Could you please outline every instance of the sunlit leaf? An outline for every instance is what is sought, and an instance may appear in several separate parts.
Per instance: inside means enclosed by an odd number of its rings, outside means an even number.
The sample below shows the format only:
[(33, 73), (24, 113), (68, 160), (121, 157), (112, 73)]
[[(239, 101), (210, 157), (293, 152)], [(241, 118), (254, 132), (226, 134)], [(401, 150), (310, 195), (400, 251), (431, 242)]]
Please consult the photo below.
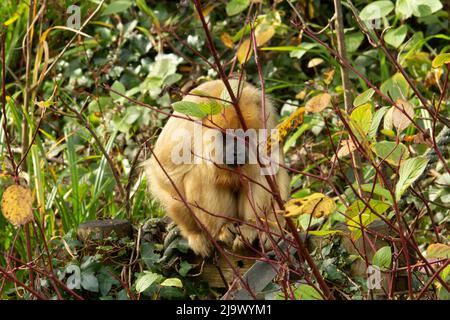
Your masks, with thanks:
[(397, 183), (395, 192), (397, 201), (399, 200), (403, 194), (421, 175), (424, 171), (427, 165), (429, 160), (424, 156), (420, 156), (418, 157), (412, 158), (405, 161), (402, 164), (399, 171), (399, 178)]
[(372, 264), (382, 269), (385, 269), (389, 268), (392, 262), (392, 251), (390, 246), (383, 246), (385, 247), (380, 248), (374, 255), (372, 259)]
[(201, 118), (205, 117), (207, 114), (203, 111), (201, 109), (199, 104), (194, 102), (188, 101), (180, 101), (172, 104), (174, 110), (183, 114), (190, 116)]
[(450, 62), (450, 53), (443, 53), (438, 55), (433, 59), (432, 63), (432, 67), (434, 68), (438, 68), (444, 65), (445, 64), (449, 64)]

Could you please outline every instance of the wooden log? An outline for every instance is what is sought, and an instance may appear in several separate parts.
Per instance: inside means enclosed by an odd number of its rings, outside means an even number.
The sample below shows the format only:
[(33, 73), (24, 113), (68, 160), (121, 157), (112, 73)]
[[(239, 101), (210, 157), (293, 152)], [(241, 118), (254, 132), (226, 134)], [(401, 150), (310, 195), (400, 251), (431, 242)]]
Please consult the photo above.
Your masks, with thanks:
[(128, 220), (112, 219), (108, 219), (104, 220), (95, 220), (86, 222), (79, 225), (77, 230), (77, 234), (80, 240), (85, 241), (83, 242), (89, 241), (102, 240), (110, 236), (113, 232), (120, 238), (128, 237), (132, 238), (132, 229), (131, 224)]

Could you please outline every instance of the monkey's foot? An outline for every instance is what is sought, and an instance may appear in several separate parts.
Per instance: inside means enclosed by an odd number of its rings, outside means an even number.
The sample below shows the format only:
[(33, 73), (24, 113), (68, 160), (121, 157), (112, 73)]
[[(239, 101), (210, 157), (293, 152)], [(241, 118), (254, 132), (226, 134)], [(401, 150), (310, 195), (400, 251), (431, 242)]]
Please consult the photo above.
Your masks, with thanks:
[(233, 242), (236, 236), (236, 227), (231, 223), (226, 223), (221, 229), (217, 237), (217, 240), (227, 245), (231, 245)]
[(207, 236), (201, 233), (196, 233), (198, 234), (193, 234), (189, 235), (188, 240), (189, 247), (194, 251), (194, 253), (203, 257), (206, 257), (210, 255), (212, 250), (212, 245), (210, 241)]

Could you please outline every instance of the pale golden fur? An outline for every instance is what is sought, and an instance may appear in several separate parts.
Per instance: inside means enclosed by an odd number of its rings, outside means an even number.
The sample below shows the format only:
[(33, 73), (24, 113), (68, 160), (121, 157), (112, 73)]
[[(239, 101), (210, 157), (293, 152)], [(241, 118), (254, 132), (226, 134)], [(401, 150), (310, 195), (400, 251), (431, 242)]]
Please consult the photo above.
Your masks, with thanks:
[[(241, 219), (256, 224), (255, 211), (261, 218), (266, 217), (271, 221), (273, 227), (279, 231), (276, 220), (283, 226), (285, 221), (280, 217), (274, 218), (273, 208), (278, 208), (270, 193), (257, 184), (248, 181), (247, 176), (270, 189), (267, 184), (265, 176), (261, 175), (259, 164), (246, 164), (241, 167), (243, 176), (229, 170), (223, 169), (225, 165), (189, 164), (174, 164), (171, 159), (173, 140), (173, 133), (180, 128), (193, 132), (195, 124), (191, 121), (174, 117), (170, 117), (163, 129), (154, 148), (154, 153), (182, 195), (189, 204), (192, 211), (214, 238), (227, 244), (233, 245), (235, 249), (241, 246), (243, 242), (242, 236), (250, 243), (258, 236), (258, 232), (255, 228), (242, 225), (238, 228), (240, 236), (235, 238), (233, 224), (226, 219), (217, 217), (210, 214)], [(203, 256), (207, 256), (211, 253), (212, 245), (207, 235), (197, 223), (154, 157), (144, 163), (150, 191), (155, 198), (159, 200), (168, 215), (179, 227), (183, 236), (187, 239), (190, 247), (194, 252)], [(256, 129), (263, 128), (261, 105), (261, 92), (250, 84), (245, 84), (239, 102), (247, 127)], [(225, 107), (221, 114), (204, 119), (203, 124), (211, 126), (216, 125), (220, 127), (233, 129), (242, 128), (233, 107)], [(219, 98), (224, 88), (223, 82), (218, 80), (204, 83), (197, 87), (195, 92), (206, 93), (210, 96)], [(280, 168), (276, 175), (276, 181), (279, 187), (282, 198), (286, 201), (289, 191), (289, 177), (285, 169)], [(277, 120), (276, 113), (270, 101), (266, 99), (267, 128), (275, 128)], [(208, 99), (188, 94), (183, 100), (196, 102), (207, 101)], [(263, 243), (267, 246), (271, 243), (264, 237)], [(174, 115), (185, 116), (175, 111)], [(282, 154), (279, 162), (284, 163)]]

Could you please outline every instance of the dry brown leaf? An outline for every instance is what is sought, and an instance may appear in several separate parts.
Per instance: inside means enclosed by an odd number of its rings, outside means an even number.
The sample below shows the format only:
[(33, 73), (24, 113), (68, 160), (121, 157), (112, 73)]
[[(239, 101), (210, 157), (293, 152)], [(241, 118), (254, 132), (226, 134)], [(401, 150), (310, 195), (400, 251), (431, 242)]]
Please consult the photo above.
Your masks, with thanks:
[(331, 99), (331, 95), (327, 93), (322, 93), (320, 94), (315, 96), (309, 100), (308, 101), (305, 106), (307, 112), (310, 112), (315, 113), (320, 112), (330, 105)]
[(356, 147), (353, 141), (351, 140), (343, 140), (341, 143), (341, 145), (337, 152), (337, 157), (340, 159), (348, 155), (355, 150), (356, 150)]
[[(394, 107), (394, 109), (392, 112), (392, 123), (393, 125), (396, 129), (398, 133), (399, 133), (408, 127), (408, 126), (413, 122), (409, 119), (410, 118), (413, 119), (414, 115), (414, 109), (413, 105), (408, 102), (401, 99), (397, 99), (396, 103), (398, 107), (398, 108)], [(408, 118), (405, 114), (405, 113), (410, 117)]]
[(6, 219), (16, 226), (23, 225), (32, 220), (33, 216), (32, 209), (32, 199), (31, 190), (25, 187), (18, 185), (10, 185), (4, 192), (2, 198), (2, 212)]

